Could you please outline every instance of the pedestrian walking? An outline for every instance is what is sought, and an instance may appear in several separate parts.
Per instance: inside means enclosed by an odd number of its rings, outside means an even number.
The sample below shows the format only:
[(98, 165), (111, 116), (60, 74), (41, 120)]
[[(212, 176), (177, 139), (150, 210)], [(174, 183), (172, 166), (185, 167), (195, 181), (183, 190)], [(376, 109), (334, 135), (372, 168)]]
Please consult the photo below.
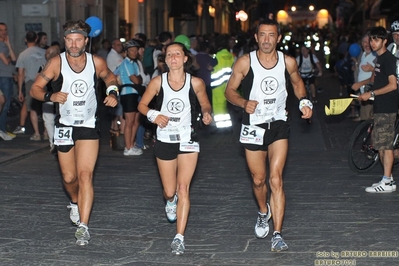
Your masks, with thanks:
[[(206, 94), (205, 84), (201, 79), (192, 76), (186, 71), (191, 67), (192, 59), (187, 48), (181, 43), (174, 42), (166, 45), (166, 55), (165, 62), (170, 70), (152, 79), (147, 88), (139, 104), (139, 111), (147, 117), (149, 121), (157, 125), (156, 138), (154, 145), (154, 150), (163, 187), (163, 192), (166, 203), (165, 209), (167, 218), (171, 223), (177, 221), (176, 234), (171, 244), (172, 253), (178, 255), (184, 254), (185, 249), (184, 234), (186, 229), (190, 207), (190, 199), (189, 194), (190, 184), (198, 161), (199, 145), (196, 136), (195, 126), (197, 118), (196, 111), (197, 98), (201, 108), (203, 124), (209, 125), (211, 121), (211, 106)], [(157, 110), (151, 109), (147, 106), (156, 95)]]
[[(103, 79), (107, 87), (104, 105), (112, 107), (116, 106), (118, 90), (116, 78), (108, 68), (104, 60), (99, 57), (84, 51), (88, 42), (88, 35), (91, 29), (89, 25), (82, 20), (77, 21), (68, 21), (63, 25), (65, 46), (66, 52), (49, 60), (32, 85), (31, 94), (35, 99), (49, 101), (56, 103), (57, 114), (54, 138), (54, 143), (58, 151), (58, 158), (63, 178), (64, 186), (70, 197), (71, 201), (69, 208), (71, 222), (78, 226), (75, 235), (77, 245), (83, 246), (88, 244), (90, 237), (88, 226), (94, 199), (93, 178), (93, 172), (97, 159), (99, 147), (99, 129), (96, 120), (97, 103), (96, 78)], [(45, 90), (46, 84), (51, 81), (53, 85), (53, 93)]]
[[(45, 56), (45, 50), (36, 45), (37, 39), (37, 33), (30, 31), (26, 33), (25, 42), (26, 40), (27, 48), (19, 55), (15, 66), (18, 68), (18, 99), (23, 105), (20, 114), (20, 125), (12, 132), (15, 134), (25, 134), (25, 124), (28, 114), (29, 114), (34, 133), (29, 139), (33, 141), (40, 141), (41, 139), (39, 128), (38, 114), (41, 114), (41, 107), (42, 103), (32, 98), (30, 94), (31, 87), (38, 73), (40, 67), (46, 63)], [(23, 87), (25, 85), (25, 92), (24, 94)]]
[[(280, 26), (276, 21), (266, 20), (258, 25), (255, 36), (259, 49), (242, 56), (238, 59), (233, 68), (233, 72), (228, 82), (225, 94), (228, 101), (244, 109), (242, 124), (240, 135), (240, 142), (244, 145), (247, 163), (253, 179), (253, 191), (259, 207), (259, 211), (255, 228), (255, 235), (259, 238), (265, 238), (269, 232), (268, 220), (273, 216), (273, 224), (274, 232), (272, 238), (271, 251), (280, 251), (289, 249), (282, 236), (282, 228), (285, 210), (285, 196), (283, 186), (283, 172), (288, 152), (289, 124), (287, 123), (286, 108), (287, 94), (286, 73), (289, 75), (295, 95), (299, 100), (299, 109), (303, 113), (302, 118), (309, 119), (312, 114), (312, 103), (307, 99), (304, 84), (299, 74), (297, 64), (295, 59), (276, 50), (277, 43), (281, 40)], [(271, 192), (270, 206), (267, 202), (267, 193), (268, 187), (266, 179), (267, 172), (266, 165), (266, 158), (269, 163), (269, 184)], [(242, 95), (237, 91), (240, 86), (243, 90)]]

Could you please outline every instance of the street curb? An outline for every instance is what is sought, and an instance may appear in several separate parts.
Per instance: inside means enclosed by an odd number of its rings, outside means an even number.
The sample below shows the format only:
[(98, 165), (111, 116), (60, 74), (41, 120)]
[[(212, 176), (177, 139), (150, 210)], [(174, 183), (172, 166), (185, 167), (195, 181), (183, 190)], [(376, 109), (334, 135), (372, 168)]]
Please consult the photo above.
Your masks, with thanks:
[(0, 161), (0, 166), (3, 165), (9, 164), (9, 163), (24, 159), (25, 158), (37, 153), (38, 153), (45, 149), (49, 149), (48, 148), (47, 146), (42, 147), (29, 152), (25, 153), (22, 154), (3, 161)]

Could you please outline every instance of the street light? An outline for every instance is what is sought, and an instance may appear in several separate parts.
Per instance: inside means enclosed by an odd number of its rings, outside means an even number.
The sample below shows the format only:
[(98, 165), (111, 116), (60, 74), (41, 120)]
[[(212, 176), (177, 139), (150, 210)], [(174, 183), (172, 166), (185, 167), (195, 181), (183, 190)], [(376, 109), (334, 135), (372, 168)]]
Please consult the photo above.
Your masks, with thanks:
[(239, 19), (241, 21), (246, 21), (248, 19), (248, 15), (245, 11), (241, 10), (236, 14), (236, 18), (237, 20)]

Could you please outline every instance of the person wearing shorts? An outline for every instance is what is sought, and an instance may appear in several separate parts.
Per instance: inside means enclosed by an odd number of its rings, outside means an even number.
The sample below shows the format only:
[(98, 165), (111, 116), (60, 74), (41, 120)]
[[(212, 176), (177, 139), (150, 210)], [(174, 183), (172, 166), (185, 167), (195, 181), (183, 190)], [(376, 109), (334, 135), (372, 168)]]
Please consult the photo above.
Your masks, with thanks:
[(144, 152), (142, 150), (134, 146), (135, 139), (139, 124), (139, 113), (137, 108), (139, 96), (138, 91), (134, 87), (135, 84), (142, 85), (142, 79), (140, 75), (139, 67), (137, 62), (138, 58), (138, 51), (140, 44), (134, 40), (131, 40), (125, 43), (125, 48), (127, 55), (118, 68), (119, 70), (119, 76), (122, 84), (121, 87), (121, 96), (120, 100), (122, 107), (125, 121), (124, 132), (125, 147), (123, 153), (126, 156), (135, 156), (140, 155)]
[[(285, 196), (283, 188), (283, 171), (288, 151), (289, 125), (287, 121), (286, 111), (287, 91), (286, 77), (289, 76), (296, 97), (300, 99), (299, 108), (302, 113), (302, 118), (309, 119), (312, 115), (312, 103), (307, 98), (304, 84), (299, 74), (296, 60), (276, 50), (277, 43), (281, 40), (280, 25), (274, 20), (265, 20), (259, 24), (254, 37), (258, 44), (259, 49), (242, 56), (236, 62), (233, 68), (233, 73), (228, 82), (225, 94), (228, 101), (244, 109), (240, 137), (240, 141), (245, 148), (246, 160), (253, 179), (253, 190), (259, 209), (255, 226), (255, 237), (260, 238), (265, 238), (269, 232), (268, 220), (273, 216), (274, 232), (272, 238), (271, 251), (280, 251), (287, 250), (288, 246), (282, 236), (282, 228), (285, 209)], [(271, 191), (270, 206), (267, 202), (266, 161), (267, 157), (269, 161), (269, 183)], [(238, 88), (242, 88), (242, 95), (238, 92)]]
[(386, 49), (386, 45), (388, 37), (388, 33), (384, 27), (379, 26), (371, 29), (369, 33), (370, 39), (370, 45), (372, 49), (377, 55), (377, 59), (375, 65), (374, 72), (371, 78), (358, 82), (353, 85), (356, 89), (373, 81), (373, 90), (361, 94), (358, 99), (365, 102), (371, 98), (375, 100), (373, 101), (374, 117), (374, 126), (372, 134), (372, 139), (373, 147), (378, 150), (381, 163), (383, 167), (383, 175), (380, 181), (366, 188), (365, 191), (371, 193), (389, 193), (396, 190), (396, 185), (393, 179), (392, 172), (394, 158), (393, 149), (393, 142), (395, 131), (394, 127), (398, 110), (398, 99), (396, 69), (396, 59), (394, 55)]
[[(192, 76), (185, 71), (192, 66), (192, 58), (187, 48), (182, 43), (174, 42), (167, 45), (165, 61), (170, 70), (151, 80), (139, 104), (139, 111), (147, 117), (149, 121), (157, 125), (156, 134), (156, 141), (154, 145), (154, 150), (163, 187), (163, 194), (166, 201), (165, 212), (169, 222), (176, 222), (176, 234), (171, 244), (172, 254), (180, 255), (185, 252), (185, 245), (184, 236), (190, 210), (190, 200), (189, 193), (190, 185), (197, 163), (200, 145), (197, 141), (195, 128), (197, 116), (196, 111), (197, 99), (200, 105), (202, 114), (202, 120), (205, 125), (209, 125), (212, 121), (211, 112), (211, 106), (207, 97), (205, 84), (201, 79)], [(149, 104), (156, 96), (156, 109), (150, 109)]]
[[(94, 201), (93, 172), (97, 160), (99, 148), (99, 134), (96, 117), (98, 103), (97, 90), (95, 86), (97, 78), (101, 78), (106, 84), (106, 96), (103, 102), (106, 106), (115, 107), (117, 103), (118, 90), (116, 77), (108, 68), (105, 61), (100, 57), (85, 52), (91, 27), (85, 21), (80, 20), (76, 21), (68, 21), (63, 25), (65, 46), (66, 51), (50, 59), (39, 74), (32, 86), (31, 94), (33, 98), (47, 102), (55, 102), (57, 113), (54, 134), (54, 144), (57, 148), (59, 161), (65, 189), (69, 195), (71, 201), (69, 205), (71, 222), (78, 227), (75, 233), (76, 244), (80, 246), (87, 245), (91, 237), (88, 228), (89, 220)], [(51, 80), (53, 92), (46, 91), (45, 87)]]
[[(21, 130), (25, 125), (27, 115), (29, 114), (34, 133), (29, 140), (40, 141), (41, 139), (38, 120), (38, 110), (41, 110), (41, 103), (33, 99), (30, 95), (30, 91), (33, 83), (38, 73), (40, 66), (42, 66), (46, 63), (45, 56), (45, 50), (37, 46), (36, 47), (37, 35), (33, 30), (26, 33), (25, 39), (28, 48), (23, 51), (18, 57), (16, 64), (18, 71), (18, 98), (20, 102), (23, 102), (23, 108), (21, 109), (20, 126), (13, 132), (16, 133), (24, 132), (26, 130)], [(25, 84), (25, 95), (23, 92), (23, 84)]]

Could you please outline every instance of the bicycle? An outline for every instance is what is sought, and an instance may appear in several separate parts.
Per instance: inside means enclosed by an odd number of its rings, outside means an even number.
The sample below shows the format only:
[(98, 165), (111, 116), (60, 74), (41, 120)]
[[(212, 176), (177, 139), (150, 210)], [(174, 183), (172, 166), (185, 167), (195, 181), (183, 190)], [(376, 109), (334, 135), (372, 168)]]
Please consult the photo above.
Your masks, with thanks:
[(307, 73), (300, 72), (301, 77), (304, 82), (305, 87), (307, 95), (309, 99), (309, 100), (313, 102), (314, 100), (312, 96), (312, 94), (310, 86), (310, 79), (316, 76), (317, 76), (317, 74), (315, 70), (310, 71), (312, 72), (305, 72)]
[[(371, 136), (374, 125), (373, 120), (366, 120), (359, 125), (352, 134), (350, 138), (349, 144), (348, 155), (348, 163), (351, 170), (358, 173), (364, 173), (369, 171), (373, 169), (377, 164), (379, 160), (379, 155), (378, 150), (374, 150), (371, 140)], [(397, 117), (395, 124), (395, 136), (393, 141), (394, 155), (394, 165), (399, 163), (399, 156), (395, 156), (395, 150), (397, 154), (399, 151), (399, 120)]]
[[(312, 103), (316, 103), (315, 99), (313, 99), (311, 90), (310, 85), (310, 79), (313, 77), (317, 76), (317, 72), (314, 70), (310, 71), (312, 72), (305, 72), (307, 73), (300, 72), (301, 77), (304, 82), (305, 87), (307, 95), (309, 99)], [(311, 124), (312, 122), (312, 121), (310, 118), (305, 120), (308, 122), (306, 123)]]

